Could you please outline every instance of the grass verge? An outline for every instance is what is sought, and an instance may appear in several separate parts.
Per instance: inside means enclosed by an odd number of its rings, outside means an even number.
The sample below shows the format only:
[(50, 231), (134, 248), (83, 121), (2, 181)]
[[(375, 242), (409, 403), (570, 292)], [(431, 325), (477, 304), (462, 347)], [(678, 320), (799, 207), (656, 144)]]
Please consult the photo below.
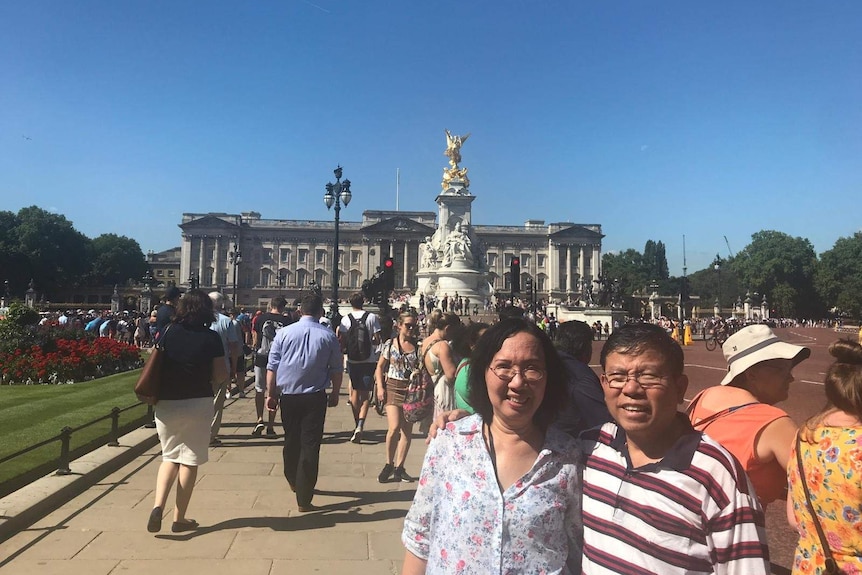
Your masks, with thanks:
[[(55, 436), (66, 426), (74, 428), (109, 414), (114, 407), (125, 408), (139, 403), (133, 391), (140, 369), (85, 382), (65, 385), (0, 386), (0, 458)], [(52, 470), (60, 454), (60, 442), (57, 441), (0, 464), (0, 494), (9, 492), (13, 479), (38, 469)], [(111, 428), (111, 420), (107, 419), (72, 434), (71, 449), (73, 455), (85, 451), (96, 441), (107, 436)], [(146, 405), (142, 405), (120, 414), (120, 429), (146, 415)]]

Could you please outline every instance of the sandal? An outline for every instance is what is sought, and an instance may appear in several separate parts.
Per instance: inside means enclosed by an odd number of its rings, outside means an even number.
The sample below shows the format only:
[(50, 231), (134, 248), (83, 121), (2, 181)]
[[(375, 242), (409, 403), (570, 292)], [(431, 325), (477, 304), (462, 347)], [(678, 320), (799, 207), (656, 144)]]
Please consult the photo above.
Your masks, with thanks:
[(175, 533), (189, 531), (197, 529), (199, 525), (197, 521), (189, 519), (180, 522), (174, 521), (172, 524), (171, 531)]
[(159, 532), (161, 528), (162, 518), (162, 507), (154, 507), (151, 513), (148, 520), (147, 527), (148, 532), (153, 533)]

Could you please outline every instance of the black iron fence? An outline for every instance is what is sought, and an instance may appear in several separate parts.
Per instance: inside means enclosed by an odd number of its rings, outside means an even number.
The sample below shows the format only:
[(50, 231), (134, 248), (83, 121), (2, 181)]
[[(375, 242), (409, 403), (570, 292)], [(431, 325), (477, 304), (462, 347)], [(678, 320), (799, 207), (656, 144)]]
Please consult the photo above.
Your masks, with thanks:
[[(56, 460), (38, 465), (30, 470), (0, 482), (0, 497), (7, 495), (55, 469), (55, 475), (68, 475), (72, 473), (70, 465), (73, 458), (78, 457), (105, 445), (115, 447), (119, 446), (119, 439), (121, 435), (143, 425), (153, 428), (153, 406), (147, 406), (146, 414), (135, 418), (121, 425), (120, 420), (121, 414), (134, 410), (144, 404), (139, 402), (124, 408), (114, 407), (109, 414), (87, 422), (76, 427), (63, 427), (57, 435), (0, 458), (0, 465), (54, 443), (59, 443), (59, 455)], [(107, 420), (111, 421), (110, 431), (106, 435), (102, 435), (82, 446), (72, 450), (72, 435)]]

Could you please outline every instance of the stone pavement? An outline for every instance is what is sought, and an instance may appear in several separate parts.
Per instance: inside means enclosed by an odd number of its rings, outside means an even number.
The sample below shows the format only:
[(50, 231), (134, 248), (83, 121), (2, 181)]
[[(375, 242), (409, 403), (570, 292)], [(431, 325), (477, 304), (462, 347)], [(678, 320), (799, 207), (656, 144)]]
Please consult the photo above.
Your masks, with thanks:
[[(366, 433), (360, 445), (349, 443), (354, 423), (344, 392), (337, 407), (328, 409), (321, 455), (320, 477), (313, 503), (322, 509), (309, 513), (301, 513), (282, 473), (281, 436), (276, 440), (250, 436), (256, 418), (252, 391), (247, 398), (228, 399), (220, 436), (224, 446), (210, 449), (210, 462), (201, 466), (188, 514), (202, 525), (196, 532), (174, 534), (170, 532), (175, 487), (171, 494), (160, 534), (146, 532), (160, 456), (158, 444), (30, 526), (0, 544), (0, 574), (147, 575), (195, 574), (296, 575), (308, 573), (380, 575), (400, 573), (404, 550), (399, 540), (403, 519), (414, 495), (415, 483), (378, 483), (377, 476), (384, 463), (385, 419), (372, 411), (366, 424)], [(419, 474), (426, 445), (416, 435), (405, 467), (412, 476)]]

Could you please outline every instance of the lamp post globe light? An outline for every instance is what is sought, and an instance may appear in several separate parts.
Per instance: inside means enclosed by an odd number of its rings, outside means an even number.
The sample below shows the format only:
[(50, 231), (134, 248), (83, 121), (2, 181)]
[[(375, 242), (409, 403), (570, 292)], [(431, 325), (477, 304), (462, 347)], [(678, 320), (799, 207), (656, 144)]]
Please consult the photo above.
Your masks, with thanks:
[(232, 267), (232, 275), (233, 279), (232, 286), (233, 305), (236, 309), (239, 307), (237, 293), (237, 272), (239, 264), (242, 262), (242, 254), (238, 244), (235, 240), (233, 247), (233, 251), (229, 252), (229, 262)]
[(717, 315), (721, 318), (721, 287), (720, 276), (721, 266), (723, 262), (719, 255), (717, 253), (715, 259), (713, 262), (713, 267), (717, 274), (717, 292), (716, 307), (718, 311)]
[(350, 182), (347, 178), (342, 182), (342, 167), (340, 165), (333, 171), (336, 178), (336, 183), (327, 183), (325, 187), (324, 202), (327, 208), (330, 209), (334, 206), (335, 220), (335, 228), (332, 277), (331, 318), (333, 321), (333, 327), (338, 314), (338, 301), (339, 247), (339, 231), (341, 203), (346, 207), (352, 199), (352, 195), (350, 189)]

